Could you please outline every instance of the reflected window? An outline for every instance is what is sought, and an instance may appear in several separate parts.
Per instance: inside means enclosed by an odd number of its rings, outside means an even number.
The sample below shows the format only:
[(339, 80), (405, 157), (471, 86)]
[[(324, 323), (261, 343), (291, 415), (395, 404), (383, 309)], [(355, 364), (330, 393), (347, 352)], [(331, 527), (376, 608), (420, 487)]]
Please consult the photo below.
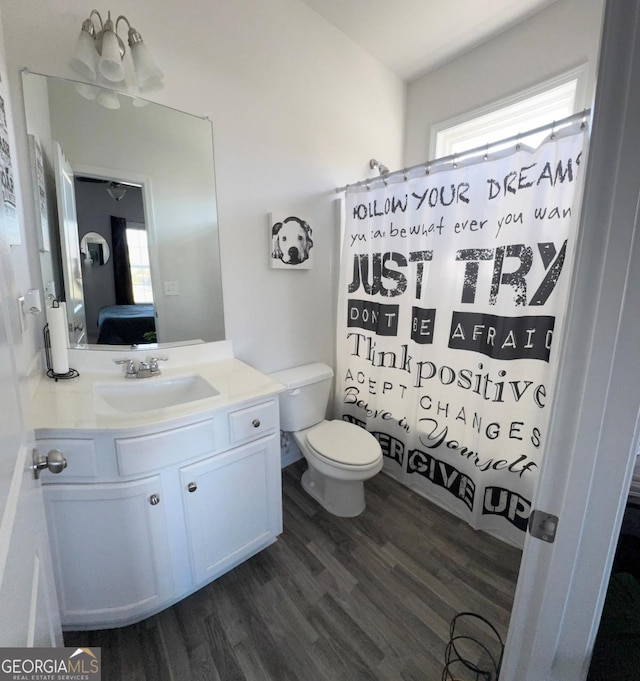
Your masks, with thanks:
[(149, 257), (149, 253), (146, 230), (127, 228), (127, 241), (132, 282), (133, 297), (136, 304), (141, 303), (153, 303), (153, 298)]

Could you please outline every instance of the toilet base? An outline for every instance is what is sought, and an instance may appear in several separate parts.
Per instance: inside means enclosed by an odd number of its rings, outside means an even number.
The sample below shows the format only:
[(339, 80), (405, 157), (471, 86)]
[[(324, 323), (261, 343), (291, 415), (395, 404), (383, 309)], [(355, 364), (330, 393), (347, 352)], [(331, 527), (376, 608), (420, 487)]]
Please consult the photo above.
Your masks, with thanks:
[(338, 517), (354, 517), (360, 515), (366, 508), (363, 481), (340, 480), (326, 477), (310, 465), (302, 476), (301, 483), (304, 490), (329, 512)]

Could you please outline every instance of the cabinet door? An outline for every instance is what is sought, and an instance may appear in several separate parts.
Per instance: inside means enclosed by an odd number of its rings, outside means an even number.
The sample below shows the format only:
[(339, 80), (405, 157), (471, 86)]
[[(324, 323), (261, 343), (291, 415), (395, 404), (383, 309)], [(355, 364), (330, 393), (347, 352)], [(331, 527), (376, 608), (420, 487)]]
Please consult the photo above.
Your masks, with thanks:
[(195, 583), (202, 584), (212, 580), (274, 541), (282, 529), (282, 511), (279, 449), (277, 437), (273, 435), (182, 468), (180, 474), (188, 533), (193, 574)]
[(106, 484), (69, 484), (49, 485), (44, 488), (47, 517), (50, 532), (62, 622), (65, 628), (100, 628), (123, 625), (138, 620), (148, 612), (155, 610), (171, 597), (172, 583), (164, 507), (159, 476), (133, 482)]

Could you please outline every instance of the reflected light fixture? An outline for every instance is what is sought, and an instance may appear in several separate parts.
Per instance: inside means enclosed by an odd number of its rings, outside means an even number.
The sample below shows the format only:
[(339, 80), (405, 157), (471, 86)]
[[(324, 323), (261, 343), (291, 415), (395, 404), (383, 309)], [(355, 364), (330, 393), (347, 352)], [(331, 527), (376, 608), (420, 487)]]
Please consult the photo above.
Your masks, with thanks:
[(125, 185), (117, 182), (110, 182), (107, 186), (107, 191), (110, 196), (117, 201), (123, 199), (126, 194), (127, 189)]
[(107, 109), (115, 110), (120, 108), (120, 101), (116, 92), (111, 90), (105, 89), (101, 89), (96, 98), (97, 102)]
[[(163, 74), (155, 63), (142, 39), (140, 33), (133, 27), (125, 16), (121, 15), (113, 22), (110, 10), (104, 23), (99, 12), (94, 9), (83, 23), (70, 65), (87, 80), (97, 82), (99, 75), (111, 84), (122, 82), (125, 78), (124, 59), (126, 51), (124, 43), (118, 34), (118, 26), (122, 20), (128, 25), (128, 44), (132, 59), (136, 82), (139, 90), (146, 90), (161, 86)], [(96, 27), (94, 16), (99, 23), (99, 28)]]

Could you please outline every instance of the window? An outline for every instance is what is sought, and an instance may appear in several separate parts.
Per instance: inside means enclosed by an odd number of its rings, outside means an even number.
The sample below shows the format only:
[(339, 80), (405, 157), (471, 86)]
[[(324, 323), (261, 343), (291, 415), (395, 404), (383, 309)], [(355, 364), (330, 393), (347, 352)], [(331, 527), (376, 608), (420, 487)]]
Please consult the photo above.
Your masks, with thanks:
[(146, 230), (127, 227), (127, 240), (131, 274), (133, 293), (135, 303), (153, 303), (153, 298), (149, 257), (149, 253)]
[[(583, 66), (495, 104), (432, 127), (432, 146), (430, 158), (440, 158), (473, 149), (517, 135), (567, 117), (580, 110), (583, 97), (582, 93), (586, 76), (586, 66)], [(534, 147), (538, 146), (549, 132), (544, 132), (534, 136), (522, 137), (523, 142)]]

